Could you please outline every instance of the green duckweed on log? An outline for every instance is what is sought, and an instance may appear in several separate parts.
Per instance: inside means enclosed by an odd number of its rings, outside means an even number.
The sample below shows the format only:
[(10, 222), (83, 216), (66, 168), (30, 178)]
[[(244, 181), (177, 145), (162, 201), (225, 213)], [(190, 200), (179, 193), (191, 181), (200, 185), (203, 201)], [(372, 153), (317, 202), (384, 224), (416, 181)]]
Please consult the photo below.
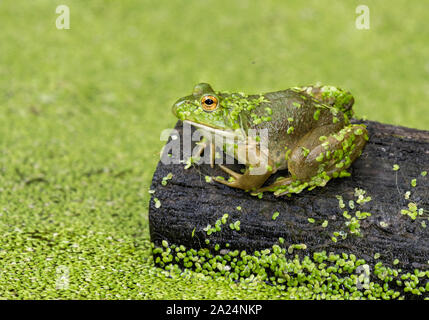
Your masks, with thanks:
[[(195, 164), (186, 170), (180, 165), (165, 165), (159, 163), (150, 188), (155, 191), (150, 202), (149, 215), (151, 239), (155, 263), (175, 276), (190, 275), (220, 279), (256, 288), (266, 285), (277, 287), (283, 298), (292, 299), (427, 299), (429, 295), (429, 233), (427, 228), (429, 201), (429, 179), (422, 173), (429, 168), (429, 132), (393, 126), (367, 121), (370, 139), (361, 156), (350, 168), (351, 176), (332, 180), (324, 187), (307, 190), (289, 197), (277, 197), (267, 192), (256, 196), (212, 182), (203, 177), (223, 175), (219, 168)], [(163, 179), (170, 172), (173, 177), (166, 185), (162, 185)], [(156, 208), (155, 197), (163, 204)], [(175, 128), (180, 132), (180, 121)]]

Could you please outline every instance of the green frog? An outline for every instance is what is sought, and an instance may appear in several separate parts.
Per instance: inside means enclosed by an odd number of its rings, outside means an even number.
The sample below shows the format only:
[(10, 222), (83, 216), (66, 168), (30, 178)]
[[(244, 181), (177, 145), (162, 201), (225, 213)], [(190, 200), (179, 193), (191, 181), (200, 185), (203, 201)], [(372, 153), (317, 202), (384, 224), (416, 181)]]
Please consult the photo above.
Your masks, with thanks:
[[(336, 87), (320, 85), (295, 87), (280, 91), (254, 95), (216, 91), (207, 83), (200, 83), (195, 86), (191, 95), (181, 98), (173, 105), (172, 110), (175, 116), (202, 131), (204, 135), (202, 142), (192, 157), (201, 155), (206, 146), (210, 145), (212, 167), (214, 162), (215, 146), (216, 138), (224, 138), (222, 145), (225, 152), (247, 166), (243, 173), (236, 172), (221, 164), (221, 169), (231, 176), (228, 180), (222, 177), (212, 177), (215, 181), (231, 187), (250, 191), (254, 194), (260, 194), (265, 191), (272, 191), (276, 196), (298, 193), (307, 188), (311, 190), (318, 186), (322, 187), (332, 178), (350, 176), (347, 170), (355, 159), (360, 156), (368, 138), (366, 126), (362, 124), (351, 124), (349, 120), (353, 114), (354, 97), (348, 92)], [(289, 174), (278, 178), (269, 186), (262, 186), (273, 173), (286, 168)], [(264, 144), (260, 143), (263, 136)]]

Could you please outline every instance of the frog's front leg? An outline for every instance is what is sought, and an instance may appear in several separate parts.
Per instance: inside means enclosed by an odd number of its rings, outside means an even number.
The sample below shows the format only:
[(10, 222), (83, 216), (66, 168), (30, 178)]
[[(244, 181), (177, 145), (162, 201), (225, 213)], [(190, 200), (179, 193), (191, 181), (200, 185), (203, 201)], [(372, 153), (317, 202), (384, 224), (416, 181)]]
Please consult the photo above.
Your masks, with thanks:
[(273, 174), (273, 167), (272, 162), (268, 157), (268, 156), (260, 152), (259, 148), (250, 147), (247, 145), (242, 145), (237, 147), (237, 152), (235, 156), (239, 161), (246, 164), (246, 169), (244, 173), (240, 174), (222, 165), (219, 165), (222, 170), (229, 174), (231, 178), (227, 180), (217, 177), (213, 177), (213, 180), (231, 187), (237, 188), (249, 191), (253, 191), (262, 186), (267, 179)]
[(211, 168), (214, 168), (215, 156), (215, 146), (211, 139), (208, 139), (208, 138), (204, 136), (200, 141), (196, 143), (198, 147), (193, 151), (192, 158), (200, 158), (204, 150), (205, 150), (208, 145), (210, 145), (210, 164)]
[(299, 186), (311, 187), (318, 186), (324, 186), (329, 179), (338, 177), (346, 174), (346, 170), (356, 158), (360, 155), (368, 137), (365, 125), (350, 125), (335, 133), (324, 137), (323, 132), (330, 132), (329, 128), (320, 127), (315, 129), (301, 139), (293, 150), (288, 160), (288, 169), (292, 176), (286, 178), (280, 179), (271, 185), (258, 190), (259, 192), (268, 191), (274, 191), (276, 195), (281, 195), (292, 192), (295, 190), (302, 190)]

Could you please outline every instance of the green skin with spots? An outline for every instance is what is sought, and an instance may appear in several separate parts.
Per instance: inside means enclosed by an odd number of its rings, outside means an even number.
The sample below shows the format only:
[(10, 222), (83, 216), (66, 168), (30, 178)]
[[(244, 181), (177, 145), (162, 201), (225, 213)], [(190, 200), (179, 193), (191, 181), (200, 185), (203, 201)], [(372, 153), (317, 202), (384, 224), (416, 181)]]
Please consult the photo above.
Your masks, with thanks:
[[(173, 113), (183, 121), (187, 121), (201, 130), (217, 135), (232, 134), (246, 143), (241, 142), (230, 154), (246, 165), (245, 174), (238, 174), (221, 165), (221, 168), (232, 176), (228, 181), (217, 178), (213, 180), (233, 187), (255, 192), (272, 191), (277, 195), (302, 192), (302, 189), (323, 186), (332, 178), (348, 176), (346, 170), (360, 154), (368, 138), (367, 131), (364, 125), (351, 125), (348, 119), (353, 115), (352, 108), (354, 100), (350, 93), (331, 86), (318, 86), (296, 87), (281, 91), (249, 96), (242, 93), (215, 92), (208, 84), (202, 83), (195, 86), (192, 94), (178, 100), (173, 106)], [(257, 164), (266, 167), (265, 172), (251, 173), (256, 161), (251, 156), (241, 158), (237, 149), (246, 149), (248, 141), (248, 129), (267, 129), (268, 137), (266, 160)], [(274, 184), (261, 188), (271, 174), (287, 168), (291, 176), (279, 179)], [(203, 102), (206, 96), (217, 98), (214, 109), (208, 111), (203, 108)], [(260, 157), (260, 149), (256, 152)]]

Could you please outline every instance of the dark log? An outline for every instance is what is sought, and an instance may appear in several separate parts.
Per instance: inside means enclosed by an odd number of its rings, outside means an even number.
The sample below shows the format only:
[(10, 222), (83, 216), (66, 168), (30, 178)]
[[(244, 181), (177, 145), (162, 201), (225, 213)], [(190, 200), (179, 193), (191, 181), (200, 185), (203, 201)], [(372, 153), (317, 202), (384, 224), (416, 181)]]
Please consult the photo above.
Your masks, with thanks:
[[(164, 165), (160, 161), (154, 174), (151, 189), (156, 191), (150, 202), (149, 215), (151, 241), (158, 247), (163, 239), (172, 244), (183, 245), (189, 248), (207, 247), (213, 250), (217, 243), (223, 249), (228, 242), (230, 249), (238, 249), (250, 252), (271, 247), (281, 237), (285, 239), (284, 245), (303, 243), (307, 245), (306, 255), (319, 251), (352, 253), (372, 264), (381, 260), (389, 266), (397, 258), (400, 262), (396, 267), (405, 270), (427, 270), (429, 257), (429, 175), (421, 176), (423, 170), (429, 171), (429, 132), (366, 121), (370, 138), (360, 158), (355, 161), (349, 170), (351, 177), (333, 179), (324, 187), (286, 197), (276, 197), (270, 193), (265, 193), (261, 199), (243, 191), (215, 183), (206, 183), (205, 176), (227, 175), (217, 167), (213, 169), (208, 165), (197, 165), (185, 170), (183, 164)], [(357, 210), (370, 212), (371, 216), (361, 221), (361, 236), (349, 234), (342, 212), (348, 209), (352, 215)], [(354, 194), (355, 188), (363, 189), (373, 199), (353, 210), (348, 208), (348, 200), (356, 200)], [(213, 225), (225, 213), (229, 214), (228, 224), (223, 226), (222, 231), (209, 235), (203, 230), (208, 224)], [(414, 202), (426, 212), (415, 220), (401, 213), (401, 209), (407, 209), (408, 202)], [(342, 230), (348, 234), (346, 239), (339, 239), (336, 243), (331, 240), (333, 233)], [(240, 231), (230, 229), (229, 222), (241, 220)], [(340, 210), (337, 195), (344, 197), (346, 208)], [(161, 182), (171, 172), (173, 176), (164, 187)], [(154, 200), (155, 196), (160, 202), (162, 207), (156, 208)], [(412, 191), (409, 200), (404, 198), (405, 191)], [(410, 181), (417, 178), (417, 187), (412, 187)], [(181, 133), (182, 127), (180, 120), (175, 127)], [(397, 172), (392, 169), (394, 164), (401, 166)], [(276, 220), (272, 220), (275, 211), (280, 213)], [(326, 228), (322, 227), (323, 220), (330, 222)], [(382, 254), (379, 260), (373, 259), (376, 253)], [(210, 245), (205, 244), (205, 238), (210, 238)], [(427, 228), (422, 227), (422, 221), (426, 221)], [(313, 218), (316, 222), (310, 223), (307, 218)], [(276, 175), (285, 175), (285, 171)], [(243, 208), (239, 212), (237, 206)]]

